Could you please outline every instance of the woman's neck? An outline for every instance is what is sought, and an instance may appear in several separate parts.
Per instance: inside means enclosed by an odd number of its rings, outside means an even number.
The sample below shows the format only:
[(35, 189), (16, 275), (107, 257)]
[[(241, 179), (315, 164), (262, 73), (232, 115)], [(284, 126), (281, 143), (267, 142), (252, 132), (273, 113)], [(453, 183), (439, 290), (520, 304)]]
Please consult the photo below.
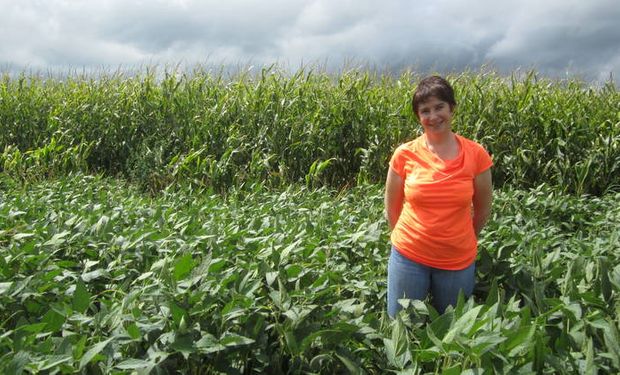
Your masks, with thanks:
[(424, 135), (424, 139), (428, 147), (444, 147), (452, 144), (456, 140), (455, 133), (451, 132), (438, 134), (426, 133)]
[(430, 135), (425, 133), (424, 138), (425, 143), (427, 149), (438, 157), (443, 160), (451, 160), (457, 157), (459, 152), (459, 146), (454, 133), (450, 132), (445, 134), (437, 135)]

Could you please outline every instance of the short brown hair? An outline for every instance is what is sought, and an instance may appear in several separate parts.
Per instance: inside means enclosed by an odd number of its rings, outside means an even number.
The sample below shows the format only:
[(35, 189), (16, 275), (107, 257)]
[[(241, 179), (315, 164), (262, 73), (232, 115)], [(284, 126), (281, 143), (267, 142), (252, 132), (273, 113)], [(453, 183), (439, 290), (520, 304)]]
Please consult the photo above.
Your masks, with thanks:
[(452, 110), (457, 104), (454, 95), (454, 90), (447, 80), (439, 76), (430, 76), (421, 80), (418, 84), (412, 98), (412, 106), (415, 116), (419, 118), (418, 113), (419, 106), (430, 98), (435, 97), (449, 104)]

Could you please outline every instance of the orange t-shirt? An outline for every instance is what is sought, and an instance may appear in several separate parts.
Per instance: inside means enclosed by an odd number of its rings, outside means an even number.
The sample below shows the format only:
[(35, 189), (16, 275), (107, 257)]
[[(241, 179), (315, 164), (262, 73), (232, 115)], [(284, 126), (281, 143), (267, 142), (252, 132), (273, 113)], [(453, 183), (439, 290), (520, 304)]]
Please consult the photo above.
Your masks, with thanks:
[(468, 267), (475, 259), (477, 252), (477, 242), (472, 219), (472, 200), (474, 192), (473, 178), (491, 167), (493, 163), (491, 157), (481, 145), (469, 139), (455, 135), (460, 146), (458, 155), (455, 159), (444, 161), (431, 152), (427, 147), (422, 136), (398, 147), (390, 160), (390, 166), (404, 181), (404, 202), (400, 216), (391, 235), (391, 242), (402, 255), (416, 262), (439, 269), (458, 270)]

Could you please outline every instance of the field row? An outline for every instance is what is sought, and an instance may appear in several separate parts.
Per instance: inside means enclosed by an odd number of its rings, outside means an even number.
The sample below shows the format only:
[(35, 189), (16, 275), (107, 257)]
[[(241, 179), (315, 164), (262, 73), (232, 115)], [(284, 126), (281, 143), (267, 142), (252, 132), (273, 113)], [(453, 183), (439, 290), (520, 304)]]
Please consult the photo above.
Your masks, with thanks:
[[(380, 183), (384, 180), (387, 163), (396, 146), (421, 134), (410, 107), (411, 94), (420, 76), (413, 73), (391, 76), (352, 71), (333, 76), (304, 67), (291, 76), (273, 67), (256, 73), (227, 77), (203, 71), (187, 74), (148, 71), (135, 76), (113, 75), (93, 77), (76, 76), (59, 79), (32, 76), (0, 77), (0, 170), (24, 178), (42, 175), (62, 175), (69, 172), (94, 172), (129, 178), (147, 190), (158, 191), (181, 180), (223, 191), (230, 186), (263, 182), (276, 187), (302, 182), (312, 186), (344, 187), (362, 183)], [(577, 81), (558, 82), (541, 79), (533, 73), (505, 78), (489, 72), (455, 74), (449, 78), (455, 86), (458, 106), (454, 122), (456, 132), (481, 142), (492, 153), (495, 163), (495, 185), (529, 189), (546, 182), (568, 193), (600, 195), (620, 190), (620, 97), (613, 82), (596, 90)]]
[(326, 189), (312, 190), (297, 185), (274, 192), (257, 183), (223, 196), (187, 188), (178, 190), (167, 189), (156, 197), (146, 196), (119, 180), (82, 176), (25, 184), (0, 173), (0, 373), (12, 373), (57, 370), (62, 373), (165, 372), (179, 369), (188, 373), (272, 373), (360, 371), (376, 373), (409, 369), (412, 374), (431, 372), (459, 373), (466, 369), (483, 368), (499, 374), (520, 371), (549, 373), (620, 372), (619, 296), (620, 290), (619, 234), (620, 222), (619, 194), (598, 198), (565, 196), (546, 186), (525, 190), (503, 189), (497, 193), (492, 220), (481, 239), (475, 296), (440, 316), (426, 303), (412, 303), (392, 322), (385, 313), (386, 269), (389, 246), (380, 185), (363, 185), (341, 192)]

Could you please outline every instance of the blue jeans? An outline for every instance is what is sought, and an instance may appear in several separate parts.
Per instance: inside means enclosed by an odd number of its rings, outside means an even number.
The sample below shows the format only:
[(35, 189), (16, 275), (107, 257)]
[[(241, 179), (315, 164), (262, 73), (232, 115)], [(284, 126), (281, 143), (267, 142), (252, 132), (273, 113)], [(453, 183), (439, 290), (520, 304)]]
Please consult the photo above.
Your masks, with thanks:
[(443, 270), (423, 265), (402, 256), (393, 245), (388, 264), (388, 274), (387, 307), (389, 316), (393, 318), (402, 307), (397, 300), (403, 298), (424, 300), (430, 292), (432, 297), (432, 305), (439, 313), (443, 313), (449, 304), (455, 306), (460, 291), (462, 290), (466, 299), (472, 294), (475, 281), (475, 263), (462, 270)]

